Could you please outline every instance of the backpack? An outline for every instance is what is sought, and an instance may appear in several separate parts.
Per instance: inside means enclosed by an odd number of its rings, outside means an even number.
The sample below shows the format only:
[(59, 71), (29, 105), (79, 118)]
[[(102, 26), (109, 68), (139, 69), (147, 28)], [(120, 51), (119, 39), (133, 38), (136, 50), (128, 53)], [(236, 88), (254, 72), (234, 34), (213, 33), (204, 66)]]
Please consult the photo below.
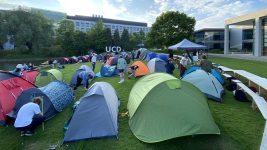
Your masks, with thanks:
[(234, 96), (237, 101), (243, 102), (247, 102), (248, 100), (243, 90), (237, 90), (236, 89), (235, 94)]
[(233, 82), (231, 82), (227, 87), (226, 85), (226, 89), (230, 91), (232, 91), (236, 89), (237, 88), (237, 84)]

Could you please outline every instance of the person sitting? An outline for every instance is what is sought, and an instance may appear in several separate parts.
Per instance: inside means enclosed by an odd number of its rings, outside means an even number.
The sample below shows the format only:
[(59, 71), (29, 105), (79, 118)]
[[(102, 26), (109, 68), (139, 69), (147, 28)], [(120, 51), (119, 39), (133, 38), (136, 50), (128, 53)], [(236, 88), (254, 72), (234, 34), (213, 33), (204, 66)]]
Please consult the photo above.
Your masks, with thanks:
[(83, 84), (85, 90), (89, 89), (88, 88), (89, 82), (90, 79), (94, 79), (93, 78), (92, 72), (84, 71), (83, 71), (79, 73), (77, 77), (76, 87), (75, 85), (74, 90), (75, 91), (78, 87), (79, 86), (81, 85), (79, 84)]
[(49, 63), (49, 67), (50, 65), (53, 69), (54, 67), (54, 65), (51, 59), (50, 59), (48, 63)]
[[(39, 97), (35, 97), (28, 103), (22, 106), (19, 111), (16, 119), (14, 125), (16, 129), (21, 131), (21, 136), (27, 135), (25, 136), (33, 136), (31, 135), (35, 134), (34, 129), (40, 125), (46, 118), (41, 112), (39, 105), (42, 103), (42, 99)], [(39, 115), (38, 117), (34, 116), (38, 114)]]
[(34, 64), (29, 63), (29, 70), (33, 70), (34, 68)]
[(135, 65), (130, 67), (131, 73), (128, 77), (128, 79), (132, 78), (130, 77), (134, 75), (135, 79), (136, 77), (135, 73), (136, 69), (139, 69), (139, 65)]
[(173, 75), (173, 70), (174, 72), (175, 67), (172, 63), (172, 59), (170, 58), (169, 58), (166, 65), (165, 66), (167, 74), (168, 73), (172, 75)]
[(24, 64), (23, 66), (23, 70), (28, 70), (29, 69), (28, 64), (27, 66), (25, 62)]
[(12, 73), (18, 76), (23, 76), (22, 69), (23, 68), (22, 64), (17, 64), (16, 68), (14, 69)]
[(211, 72), (211, 68), (212, 70), (214, 68), (211, 61), (207, 59), (207, 56), (206, 55), (202, 55), (202, 60), (200, 62), (199, 67), (201, 67), (201, 69), (207, 72)]

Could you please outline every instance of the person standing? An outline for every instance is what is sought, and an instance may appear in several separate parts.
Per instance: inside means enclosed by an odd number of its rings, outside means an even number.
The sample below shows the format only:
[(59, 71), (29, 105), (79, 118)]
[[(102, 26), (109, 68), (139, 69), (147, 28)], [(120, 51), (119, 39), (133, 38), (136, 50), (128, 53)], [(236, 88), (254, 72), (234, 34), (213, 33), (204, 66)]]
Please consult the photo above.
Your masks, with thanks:
[[(27, 135), (25, 136), (31, 136), (35, 134), (34, 129), (40, 125), (41, 123), (45, 121), (46, 117), (41, 113), (40, 106), (38, 106), (42, 103), (42, 99), (39, 97), (35, 97), (28, 103), (22, 106), (19, 111), (16, 119), (14, 125), (16, 129), (21, 131), (21, 136)], [(36, 117), (35, 117), (33, 116), (37, 114), (40, 116)]]
[(75, 85), (74, 90), (75, 91), (78, 87), (79, 86), (81, 85), (79, 84), (83, 84), (85, 90), (89, 89), (88, 88), (89, 82), (89, 80), (93, 78), (92, 72), (84, 71), (83, 71), (79, 73), (77, 77), (76, 87)]
[(92, 62), (93, 70), (94, 72), (96, 62), (96, 58), (95, 54), (91, 54), (93, 55), (92, 58)]
[(125, 60), (127, 64), (126, 65), (126, 72), (128, 75), (128, 71), (130, 62), (130, 59), (128, 53), (125, 57)]
[(207, 72), (210, 72), (211, 74), (211, 70), (214, 68), (211, 61), (207, 59), (206, 55), (202, 55), (202, 60), (200, 62), (199, 67), (201, 67), (201, 69)]
[(185, 72), (187, 63), (188, 61), (188, 55), (184, 54), (186, 55), (181, 59), (179, 66), (180, 72), (180, 78), (181, 80)]
[(174, 72), (175, 67), (172, 62), (172, 60), (173, 59), (169, 58), (166, 65), (165, 66), (167, 74), (168, 73), (172, 75), (173, 75), (173, 70)]
[(56, 69), (58, 66), (57, 65), (58, 63), (56, 59), (53, 61), (53, 64)]
[(118, 63), (117, 62), (117, 67), (119, 71), (120, 77), (120, 81), (117, 83), (123, 83), (124, 81), (124, 70), (127, 63), (126, 62), (124, 58), (121, 57), (123, 56), (119, 56)]
[(134, 49), (131, 54), (132, 55), (132, 59), (134, 62)]

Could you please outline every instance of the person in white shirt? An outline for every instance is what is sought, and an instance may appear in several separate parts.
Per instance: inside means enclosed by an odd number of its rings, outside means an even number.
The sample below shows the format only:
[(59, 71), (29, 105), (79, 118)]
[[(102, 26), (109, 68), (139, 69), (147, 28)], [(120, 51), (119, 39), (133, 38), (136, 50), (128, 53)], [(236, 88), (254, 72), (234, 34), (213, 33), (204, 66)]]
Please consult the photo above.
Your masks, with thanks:
[(57, 60), (54, 60), (53, 63), (55, 67), (56, 69), (57, 67), (57, 62), (58, 64)]
[(181, 80), (185, 72), (187, 63), (188, 63), (188, 55), (186, 55), (181, 59), (179, 67), (180, 71), (180, 78)]
[[(27, 135), (25, 136), (31, 136), (35, 133), (34, 130), (37, 127), (43, 122), (46, 118), (41, 112), (39, 105), (42, 103), (42, 99), (39, 97), (35, 97), (28, 103), (22, 106), (19, 111), (14, 125), (16, 129), (21, 131), (21, 136)], [(37, 117), (33, 117), (38, 114), (39, 116)]]
[(96, 58), (95, 54), (93, 54), (92, 61), (93, 70), (94, 72), (96, 62)]

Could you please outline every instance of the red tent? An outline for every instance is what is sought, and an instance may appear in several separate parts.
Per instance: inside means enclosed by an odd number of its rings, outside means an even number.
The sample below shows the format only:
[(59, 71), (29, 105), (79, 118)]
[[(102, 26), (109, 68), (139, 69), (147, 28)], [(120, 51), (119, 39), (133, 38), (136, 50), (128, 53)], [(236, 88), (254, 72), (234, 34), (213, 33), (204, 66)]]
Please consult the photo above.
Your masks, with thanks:
[(21, 94), (20, 93), (29, 88), (36, 87), (35, 85), (29, 82), (24, 79), (13, 74), (8, 72), (0, 71), (0, 107), (0, 124), (4, 125), (6, 122), (7, 118), (6, 114), (10, 112), (13, 108), (15, 105), (17, 97)]
[(32, 83), (35, 84), (35, 81), (36, 77), (40, 72), (36, 70), (30, 71), (28, 71), (28, 72), (24, 70), (22, 73), (23, 73), (22, 79), (23, 78)]
[(58, 62), (62, 65), (63, 64), (69, 64), (70, 62), (69, 58), (63, 58)]

